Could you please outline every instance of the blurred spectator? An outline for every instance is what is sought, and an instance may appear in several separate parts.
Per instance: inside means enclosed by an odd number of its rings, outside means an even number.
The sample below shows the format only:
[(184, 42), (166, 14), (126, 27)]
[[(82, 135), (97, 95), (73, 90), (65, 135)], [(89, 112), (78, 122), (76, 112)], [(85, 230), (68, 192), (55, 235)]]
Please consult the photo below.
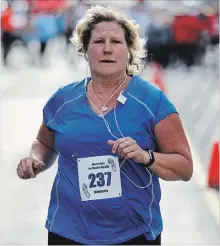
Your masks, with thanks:
[(40, 42), (40, 54), (42, 65), (44, 62), (44, 57), (46, 50), (47, 45), (50, 39), (51, 39), (57, 36), (58, 34), (58, 30), (56, 22), (55, 15), (50, 13), (38, 13), (38, 14), (34, 16), (32, 20), (33, 26), (36, 32), (38, 38)]
[(180, 60), (184, 62), (188, 68), (195, 64), (195, 60), (198, 52), (198, 45), (199, 37), (203, 29), (202, 24), (198, 17), (194, 15), (191, 15), (187, 13), (183, 14), (182, 14), (175, 16), (172, 25), (173, 38), (175, 43), (175, 48), (178, 56)]
[(219, 13), (213, 13), (209, 15), (207, 15), (206, 20), (206, 27), (210, 36), (211, 44), (214, 45), (219, 44)]
[(165, 69), (168, 65), (171, 52), (172, 39), (171, 28), (169, 24), (167, 23), (160, 23), (159, 21), (155, 20), (150, 23), (147, 30), (147, 49), (150, 62), (151, 60), (162, 65)]
[(13, 5), (9, 2), (7, 3), (5, 2), (7, 5), (5, 9), (1, 12), (1, 32), (2, 30), (1, 36), (1, 40), (3, 51), (3, 63), (4, 65), (8, 65), (8, 55), (13, 43), (18, 40), (22, 42), (23, 45), (25, 45), (21, 36), (21, 32), (26, 24), (26, 23), (19, 22), (19, 19), (16, 19), (16, 13), (12, 6)]
[(125, 11), (132, 19), (136, 20), (139, 25), (139, 33), (142, 38), (145, 38), (146, 36), (146, 31), (150, 22), (149, 8), (147, 2), (143, 0), (136, 0), (136, 2), (135, 6), (133, 6)]
[(58, 1), (33, 0), (32, 0), (31, 3), (31, 21), (32, 33), (30, 33), (30, 38), (38, 40), (40, 44), (39, 54), (40, 56), (40, 61), (42, 65), (45, 65), (45, 55), (48, 44), (49, 41), (59, 35), (59, 29), (57, 23), (57, 16), (56, 18), (57, 9), (63, 7), (62, 1), (58, 0)]
[[(76, 5), (74, 6), (69, 6), (65, 12), (65, 15), (64, 34), (67, 46), (67, 52), (69, 52), (69, 45), (72, 45), (70, 41), (70, 37), (72, 36), (74, 30), (77, 23), (83, 16), (88, 9), (89, 7), (89, 5), (82, 0), (78, 0)], [(73, 54), (70, 54), (69, 60), (71, 64), (75, 61), (74, 60)]]

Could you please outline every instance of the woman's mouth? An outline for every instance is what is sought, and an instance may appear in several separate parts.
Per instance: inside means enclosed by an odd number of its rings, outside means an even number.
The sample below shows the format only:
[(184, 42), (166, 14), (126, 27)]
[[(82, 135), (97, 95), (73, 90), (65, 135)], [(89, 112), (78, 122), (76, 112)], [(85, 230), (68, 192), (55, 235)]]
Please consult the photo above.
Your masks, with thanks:
[(106, 60), (101, 60), (101, 63), (115, 63), (115, 61), (111, 60), (104, 59)]

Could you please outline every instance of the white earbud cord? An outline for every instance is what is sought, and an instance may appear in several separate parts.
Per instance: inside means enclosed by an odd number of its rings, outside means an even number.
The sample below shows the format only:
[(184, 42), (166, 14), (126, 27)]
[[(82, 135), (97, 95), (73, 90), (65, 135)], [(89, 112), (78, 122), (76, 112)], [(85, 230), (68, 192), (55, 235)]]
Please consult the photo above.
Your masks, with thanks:
[[(95, 109), (99, 112), (101, 117), (104, 121), (105, 124), (108, 131), (111, 135), (112, 136), (116, 139), (118, 139), (111, 131), (111, 130), (108, 123), (105, 118), (102, 112), (102, 111), (99, 110), (92, 101), (89, 97), (87, 93), (86, 89), (85, 87), (85, 92), (88, 99)], [(86, 86), (88, 82), (88, 78), (86, 84)]]
[[(123, 173), (129, 180), (132, 184), (138, 188), (143, 188), (143, 189), (148, 187), (152, 182), (152, 176), (148, 169), (145, 167), (145, 168), (149, 174), (150, 175), (150, 179), (149, 183), (145, 186), (139, 186), (132, 181), (127, 175), (127, 174), (121, 170), (121, 172), (123, 172)], [(116, 111), (114, 108), (114, 116), (116, 125), (122, 137), (125, 137), (119, 127), (116, 115)], [(124, 163), (126, 160), (127, 159), (124, 159), (121, 164), (120, 167), (121, 169), (121, 167)]]
[[(103, 114), (95, 105), (89, 97), (86, 90), (86, 86), (88, 85), (88, 75), (87, 77), (85, 89), (85, 93), (88, 99), (93, 106), (100, 114), (100, 115), (102, 118), (110, 135), (116, 139), (118, 139), (112, 132), (108, 123)], [(142, 188), (143, 189), (148, 187), (152, 182), (152, 176), (148, 169), (146, 168), (145, 168), (149, 174), (150, 175), (150, 179), (149, 183), (145, 186), (139, 186), (132, 181), (127, 175), (126, 173), (121, 170), (121, 168), (120, 170), (129, 180), (132, 184), (138, 188)], [(116, 106), (114, 109), (114, 117), (116, 125), (122, 137), (125, 137), (119, 127), (116, 115)], [(110, 99), (111, 98), (113, 97), (125, 82), (127, 77), (127, 75), (126, 74), (125, 78), (121, 84), (115, 92), (107, 101), (104, 105), (105, 106)], [(124, 157), (124, 159), (120, 165), (120, 169), (122, 165), (123, 165), (126, 160)]]
[[(145, 168), (149, 174), (150, 178), (150, 179), (149, 183), (145, 186), (143, 187), (139, 186), (132, 181), (128, 176), (126, 173), (121, 170), (121, 166), (123, 165), (126, 160), (125, 157), (120, 166), (120, 170), (133, 185), (138, 188), (147, 188), (151, 183), (152, 185), (152, 200), (149, 206), (150, 219), (149, 226), (150, 227), (152, 220), (151, 206), (152, 206), (154, 199), (153, 184), (152, 180), (152, 176), (148, 169), (146, 168)], [(105, 124), (107, 129), (111, 136), (112, 136), (116, 139), (118, 139), (111, 131), (110, 127), (107, 121), (101, 111), (98, 109), (97, 108), (92, 101), (88, 96), (86, 89), (86, 87), (88, 83), (88, 78), (86, 81), (85, 92), (87, 97), (90, 102), (98, 112), (100, 112), (102, 118)], [(117, 119), (116, 114), (116, 106), (114, 109), (114, 116), (116, 125), (122, 137), (125, 137), (120, 129)], [(155, 239), (155, 237), (153, 231), (152, 233)], [(120, 88), (119, 86), (118, 90)], [(106, 105), (105, 103), (104, 107)], [(88, 66), (87, 67), (88, 69)]]
[[(117, 137), (113, 134), (107, 121), (102, 113), (95, 105), (89, 97), (86, 91), (85, 89), (85, 91), (86, 95), (88, 99), (95, 109), (99, 112), (100, 112), (100, 114), (105, 124), (108, 131), (111, 135), (113, 137), (116, 139), (118, 139), (118, 137)], [(146, 168), (145, 168), (149, 174), (150, 176), (150, 181), (147, 185), (142, 187), (143, 186), (139, 186), (132, 181), (125, 172), (121, 170), (120, 168), (120, 170), (128, 179), (132, 184), (138, 188), (146, 188), (151, 184), (152, 180), (152, 176), (148, 169)], [(122, 137), (125, 137), (121, 131), (119, 126), (118, 123), (116, 116), (116, 111), (114, 107), (114, 116), (116, 125)], [(120, 165), (120, 167), (121, 169), (121, 167), (124, 163), (126, 161), (125, 157), (124, 159)]]
[[(143, 189), (148, 187), (151, 183), (152, 190), (151, 188), (152, 197), (151, 204), (150, 202), (149, 208), (150, 218), (151, 218), (149, 223), (149, 227), (150, 227), (153, 217), (151, 211), (151, 207), (153, 203), (154, 199), (153, 184), (152, 179), (152, 175), (149, 170), (145, 167), (145, 168), (149, 174), (150, 178), (150, 179), (149, 183), (145, 186), (144, 187), (136, 185), (128, 176), (125, 172), (120, 169), (120, 171), (124, 174), (127, 178), (135, 187)], [(116, 111), (114, 108), (114, 116), (116, 125), (119, 131), (123, 138), (124, 137), (125, 137), (119, 127), (119, 126), (116, 115)], [(124, 159), (120, 166), (120, 167), (121, 169), (121, 167), (124, 163), (126, 159)], [(154, 233), (151, 231), (154, 237), (155, 239)]]
[[(102, 107), (102, 108), (106, 106), (109, 101), (119, 90), (126, 81), (127, 75), (126, 73), (125, 77), (115, 92), (110, 96), (106, 102)], [(103, 115), (102, 112), (101, 115)], [(100, 112), (99, 109), (98, 111)], [(91, 103), (91, 100), (90, 101)]]

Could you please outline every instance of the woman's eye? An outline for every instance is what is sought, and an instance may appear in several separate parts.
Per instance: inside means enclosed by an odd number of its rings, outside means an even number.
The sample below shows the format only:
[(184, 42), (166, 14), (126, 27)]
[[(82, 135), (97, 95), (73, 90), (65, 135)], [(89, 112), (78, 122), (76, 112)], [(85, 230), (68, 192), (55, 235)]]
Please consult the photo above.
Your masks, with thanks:
[(112, 43), (122, 43), (118, 40), (112, 40)]
[(97, 40), (93, 43), (99, 43), (97, 44), (102, 43), (105, 41), (101, 40)]

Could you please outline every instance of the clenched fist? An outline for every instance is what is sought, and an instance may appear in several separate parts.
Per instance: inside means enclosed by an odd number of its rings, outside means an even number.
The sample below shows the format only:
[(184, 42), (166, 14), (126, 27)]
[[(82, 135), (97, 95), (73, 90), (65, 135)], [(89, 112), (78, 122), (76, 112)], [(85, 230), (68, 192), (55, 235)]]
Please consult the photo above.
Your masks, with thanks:
[(35, 178), (37, 174), (38, 174), (44, 169), (45, 165), (43, 161), (39, 161), (31, 157), (26, 157), (28, 158), (21, 159), (18, 165), (17, 170), (17, 175), (22, 179), (26, 179)]

